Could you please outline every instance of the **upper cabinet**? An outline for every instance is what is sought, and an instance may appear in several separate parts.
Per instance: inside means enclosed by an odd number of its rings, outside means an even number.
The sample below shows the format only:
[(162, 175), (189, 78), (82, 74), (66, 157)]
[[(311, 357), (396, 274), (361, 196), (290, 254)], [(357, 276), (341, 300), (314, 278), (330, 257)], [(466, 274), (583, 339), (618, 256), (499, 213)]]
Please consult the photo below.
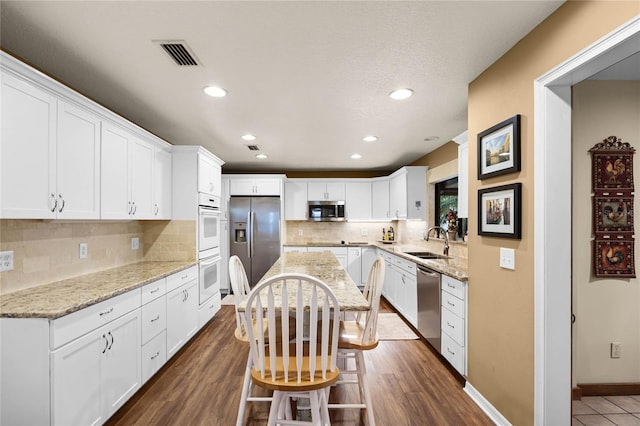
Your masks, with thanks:
[(345, 200), (345, 183), (332, 181), (330, 182), (319, 180), (312, 182), (308, 182), (307, 189), (307, 201), (340, 201)]
[(236, 175), (228, 175), (229, 181), (229, 194), (232, 196), (280, 196), (282, 192), (282, 182), (285, 175), (277, 176), (271, 176), (262, 175), (258, 176)]
[(152, 193), (154, 177), (153, 173), (154, 153), (154, 146), (139, 139), (121, 127), (105, 121), (102, 127), (102, 153), (101, 157), (102, 179), (102, 193), (101, 218), (106, 219), (153, 219)]
[(348, 181), (346, 184), (346, 206), (346, 220), (362, 220), (364, 221), (372, 219), (372, 183), (367, 179), (366, 181)]
[(376, 178), (372, 179), (372, 198), (371, 202), (372, 210), (372, 220), (390, 220), (390, 185), (389, 180), (386, 176), (385, 178)]
[(391, 219), (415, 219), (426, 220), (426, 212), (427, 208), (426, 203), (426, 166), (406, 166), (391, 174), (389, 183)]
[(58, 100), (49, 92), (3, 68), (2, 73), (2, 101), (1, 127), (0, 218), (47, 219), (99, 219), (99, 179), (100, 121), (97, 116)]
[(209, 155), (205, 152), (203, 152), (198, 155), (198, 192), (217, 196), (221, 196), (221, 167), (214, 157)]
[(285, 220), (307, 220), (307, 182), (305, 181), (287, 179), (284, 184), (284, 190)]
[(2, 104), (0, 152), (0, 218), (33, 219), (171, 219), (171, 149), (169, 145), (124, 119), (1, 51)]

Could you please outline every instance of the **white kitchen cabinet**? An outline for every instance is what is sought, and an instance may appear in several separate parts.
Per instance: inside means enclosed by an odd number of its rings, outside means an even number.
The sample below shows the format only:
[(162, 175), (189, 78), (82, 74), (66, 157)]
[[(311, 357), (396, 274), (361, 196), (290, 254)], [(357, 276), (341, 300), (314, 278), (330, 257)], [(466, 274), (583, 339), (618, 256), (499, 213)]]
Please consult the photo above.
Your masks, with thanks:
[(55, 425), (102, 423), (126, 402), (141, 386), (140, 341), (140, 310), (136, 309), (85, 335), (51, 352), (51, 386), (52, 392), (51, 423)]
[(228, 265), (230, 254), (230, 241), (229, 228), (228, 221), (224, 220), (220, 222), (221, 235), (220, 248), (221, 263), (220, 266), (220, 289), (222, 293), (226, 294), (230, 293), (230, 283), (229, 278)]
[(442, 305), (441, 326), (441, 353), (458, 372), (466, 377), (467, 368), (466, 364), (467, 344), (467, 326), (466, 322), (467, 314), (467, 283), (455, 279), (446, 275), (442, 275), (442, 292), (441, 301)]
[(80, 219), (99, 219), (100, 175), (100, 118), (94, 114), (63, 101), (58, 101), (48, 92), (3, 70), (2, 77), (1, 153), (0, 186), (1, 218)]
[(390, 197), (390, 210), (392, 219), (415, 219), (426, 220), (426, 166), (406, 166), (393, 173), (390, 177), (389, 185)]
[(198, 192), (212, 195), (221, 196), (221, 166), (217, 160), (204, 152), (200, 152), (198, 156)]
[(365, 286), (371, 269), (378, 255), (378, 249), (374, 247), (362, 247), (361, 274), (361, 281), (359, 286), (363, 287)]
[(220, 209), (220, 213), (221, 221), (227, 221), (229, 218), (230, 187), (230, 180), (228, 176), (222, 175), (221, 180), (221, 192)]
[(141, 378), (142, 384), (146, 383), (162, 366), (166, 361), (166, 326), (167, 322), (166, 299), (166, 279), (164, 278), (141, 287), (141, 294)]
[(346, 214), (346, 220), (355, 221), (359, 220), (364, 221), (372, 219), (372, 184), (370, 180), (365, 181), (346, 181), (346, 196), (345, 200)]
[(374, 178), (372, 181), (372, 198), (371, 202), (372, 210), (372, 220), (386, 220), (390, 219), (390, 201), (389, 197), (390, 195), (389, 178)]
[(114, 124), (107, 122), (102, 122), (101, 189), (101, 219), (153, 219), (152, 207), (153, 173), (154, 154), (152, 145), (138, 138), (126, 130)]
[(282, 191), (282, 180), (284, 176), (275, 177), (261, 176), (251, 176), (241, 175), (239, 176), (229, 175), (229, 190), (231, 196), (280, 196)]
[(348, 264), (348, 252), (347, 247), (308, 247), (307, 251), (310, 252), (324, 252), (322, 251), (332, 252), (345, 270), (347, 270)]
[(417, 279), (416, 264), (389, 253), (383, 252), (382, 256), (385, 260), (385, 277), (384, 281), (383, 294), (387, 300), (396, 308), (398, 312), (406, 318), (413, 326), (417, 326)]
[(389, 253), (379, 249), (379, 253), (385, 261), (385, 274), (382, 294), (389, 303), (395, 306), (396, 289), (395, 282), (396, 278), (395, 278), (397, 271), (394, 265), (395, 256)]
[(170, 220), (172, 209), (172, 156), (170, 151), (156, 147), (154, 150), (154, 156), (153, 173), (154, 177), (153, 184), (153, 219), (159, 219)]
[(314, 181), (309, 181), (307, 184), (307, 201), (343, 201), (346, 197), (346, 188), (344, 182), (336, 182), (332, 181), (330, 182), (319, 180)]
[(362, 281), (362, 247), (347, 247), (347, 271), (350, 276), (356, 285), (360, 285)]
[(291, 180), (286, 180), (284, 186), (285, 220), (307, 220), (307, 210), (308, 206), (307, 201), (307, 181)]
[(196, 278), (167, 293), (167, 359), (169, 359), (196, 333), (199, 327), (198, 318), (198, 280), (196, 274)]

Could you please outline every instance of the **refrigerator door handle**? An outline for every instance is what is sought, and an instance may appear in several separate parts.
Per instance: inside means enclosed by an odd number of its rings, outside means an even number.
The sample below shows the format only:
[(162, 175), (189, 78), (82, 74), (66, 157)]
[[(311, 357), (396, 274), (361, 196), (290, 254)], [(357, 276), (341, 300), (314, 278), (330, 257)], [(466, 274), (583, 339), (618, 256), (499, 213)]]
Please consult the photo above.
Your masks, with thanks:
[(251, 217), (251, 231), (250, 236), (251, 240), (250, 251), (250, 257), (253, 258), (254, 256), (254, 244), (253, 238), (254, 240), (254, 232), (255, 218), (256, 212), (252, 212), (250, 213)]
[(252, 221), (252, 215), (250, 211), (247, 214), (247, 257), (249, 258), (253, 257), (251, 256), (253, 241), (253, 233), (252, 224), (251, 219)]

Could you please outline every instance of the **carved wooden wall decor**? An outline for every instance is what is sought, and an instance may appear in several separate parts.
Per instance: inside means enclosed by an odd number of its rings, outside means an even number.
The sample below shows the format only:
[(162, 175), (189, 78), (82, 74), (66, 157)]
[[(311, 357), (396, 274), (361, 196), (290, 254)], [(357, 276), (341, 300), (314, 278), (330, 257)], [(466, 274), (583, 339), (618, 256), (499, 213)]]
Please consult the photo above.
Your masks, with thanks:
[(629, 143), (623, 142), (615, 136), (610, 136), (590, 149), (592, 160), (592, 184), (593, 224), (595, 237), (593, 248), (594, 271), (596, 277), (608, 277), (635, 278), (634, 232), (633, 215), (634, 190), (633, 171), (633, 157), (636, 150)]

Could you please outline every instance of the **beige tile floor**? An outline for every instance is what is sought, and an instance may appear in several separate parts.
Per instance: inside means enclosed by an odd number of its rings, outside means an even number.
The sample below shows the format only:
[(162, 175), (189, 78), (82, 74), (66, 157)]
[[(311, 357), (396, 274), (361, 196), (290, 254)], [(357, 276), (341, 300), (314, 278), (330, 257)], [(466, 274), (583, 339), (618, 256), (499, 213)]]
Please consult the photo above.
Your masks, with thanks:
[(640, 426), (640, 395), (634, 395), (632, 396), (591, 396), (583, 397), (579, 400), (572, 401), (572, 426), (609, 426), (613, 425), (624, 426)]

